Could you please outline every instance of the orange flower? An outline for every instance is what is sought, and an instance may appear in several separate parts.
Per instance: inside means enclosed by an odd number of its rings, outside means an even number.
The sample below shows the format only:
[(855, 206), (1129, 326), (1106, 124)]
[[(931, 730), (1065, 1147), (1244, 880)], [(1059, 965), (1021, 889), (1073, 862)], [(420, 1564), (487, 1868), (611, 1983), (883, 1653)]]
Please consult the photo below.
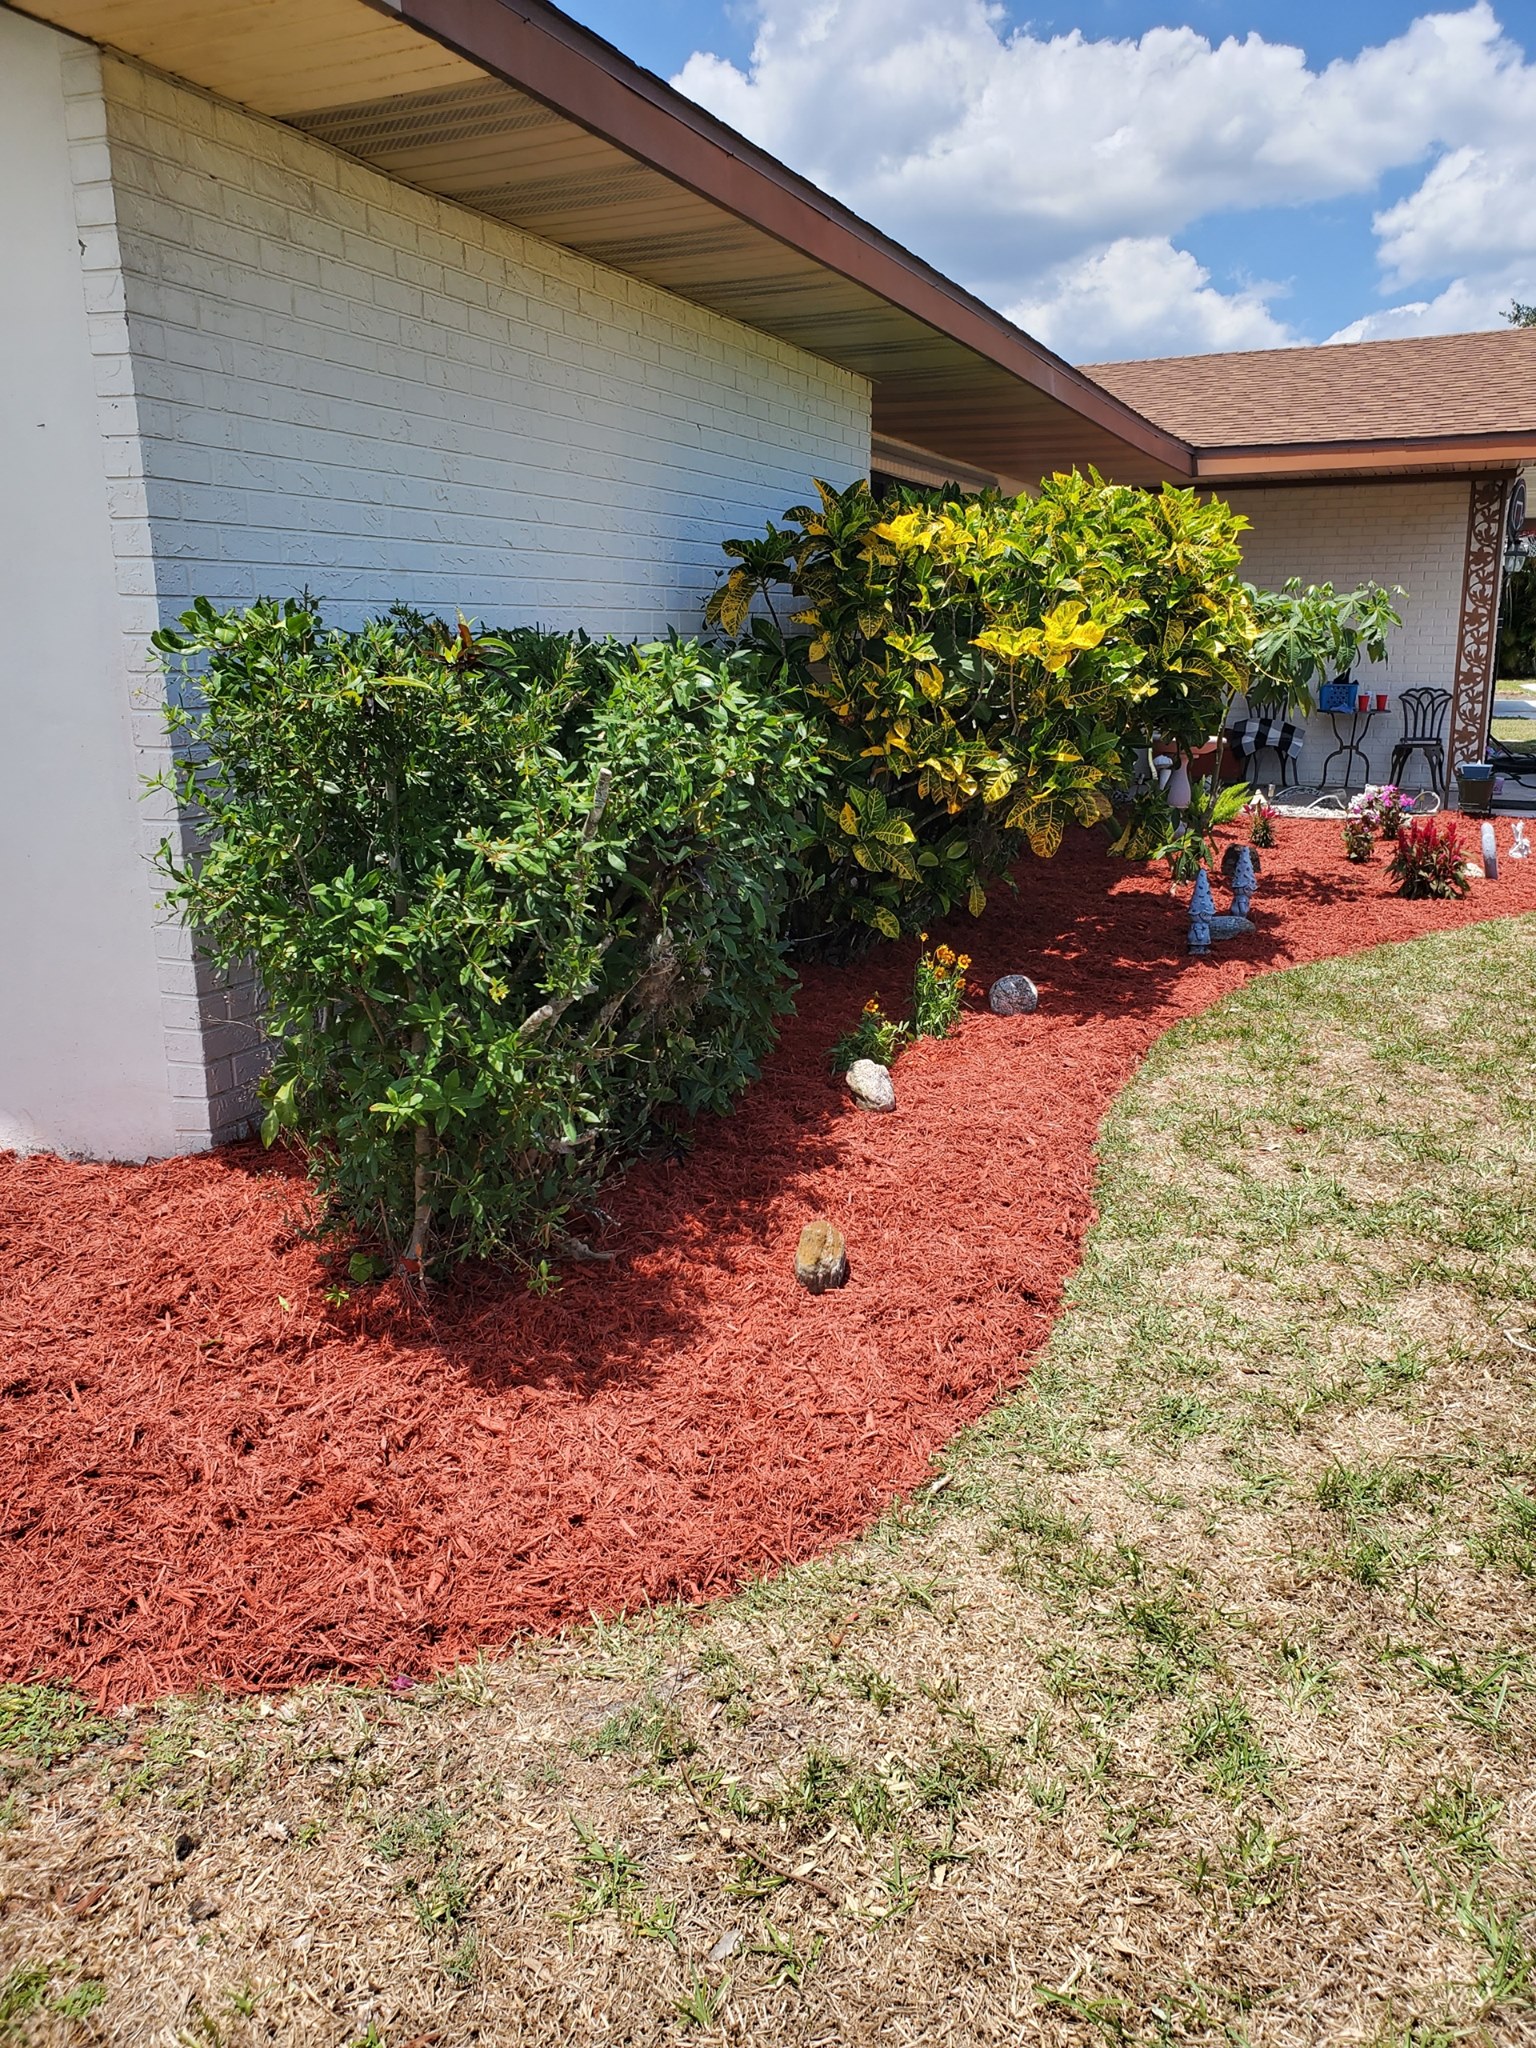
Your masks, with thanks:
[(866, 1015), (879, 1014), (879, 1004), (878, 997), (872, 997), (862, 1006)]
[(963, 972), (969, 968), (972, 964), (971, 957), (963, 954), (958, 956), (957, 966), (959, 970)]

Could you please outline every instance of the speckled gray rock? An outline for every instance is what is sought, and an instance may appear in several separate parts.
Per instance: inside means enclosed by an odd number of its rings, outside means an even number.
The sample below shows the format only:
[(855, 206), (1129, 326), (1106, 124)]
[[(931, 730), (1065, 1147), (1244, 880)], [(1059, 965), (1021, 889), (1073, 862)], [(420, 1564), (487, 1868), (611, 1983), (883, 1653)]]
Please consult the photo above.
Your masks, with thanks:
[(1038, 1005), (1038, 991), (1030, 978), (1022, 974), (1007, 974), (993, 983), (988, 994), (989, 1007), (994, 1014), (1004, 1016), (1027, 1014), (1035, 1011)]
[(1253, 933), (1256, 928), (1252, 920), (1241, 915), (1219, 914), (1209, 919), (1211, 939), (1215, 941)]
[(888, 1068), (869, 1059), (859, 1059), (854, 1062), (844, 1076), (846, 1086), (861, 1108), (879, 1112), (890, 1112), (896, 1109), (896, 1098), (892, 1076)]

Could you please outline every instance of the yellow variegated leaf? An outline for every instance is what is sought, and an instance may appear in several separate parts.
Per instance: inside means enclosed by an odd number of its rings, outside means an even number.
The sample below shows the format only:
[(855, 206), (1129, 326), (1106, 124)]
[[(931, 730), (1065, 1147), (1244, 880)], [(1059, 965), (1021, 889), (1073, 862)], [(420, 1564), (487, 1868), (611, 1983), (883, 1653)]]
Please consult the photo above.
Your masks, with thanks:
[(984, 891), (976, 878), (971, 879), (968, 894), (968, 910), (973, 917), (979, 917), (985, 909), (987, 899)]
[(1072, 808), (1079, 823), (1092, 826), (1111, 814), (1112, 806), (1108, 799), (1098, 789), (1085, 789), (1075, 793), (1072, 798)]
[(893, 939), (899, 939), (901, 935), (900, 924), (894, 913), (882, 907), (874, 911), (871, 920), (875, 927), (887, 937)]
[(1063, 828), (1059, 817), (1052, 815), (1038, 820), (1026, 827), (1026, 833), (1032, 852), (1039, 858), (1052, 858), (1059, 849), (1063, 836)]
[(840, 813), (838, 822), (846, 835), (857, 838), (859, 831), (859, 818), (851, 803), (846, 801)]

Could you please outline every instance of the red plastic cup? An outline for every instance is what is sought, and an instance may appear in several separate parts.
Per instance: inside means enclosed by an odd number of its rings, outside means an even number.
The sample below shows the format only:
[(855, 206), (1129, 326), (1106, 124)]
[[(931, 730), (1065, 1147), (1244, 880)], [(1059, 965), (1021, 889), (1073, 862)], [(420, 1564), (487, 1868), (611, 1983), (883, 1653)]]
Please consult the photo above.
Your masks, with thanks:
[(1384, 692), (1377, 692), (1375, 702), (1375, 707), (1378, 712), (1385, 712), (1388, 707), (1388, 694)]
[(1370, 693), (1362, 691), (1358, 697), (1358, 711), (1364, 713), (1370, 711)]

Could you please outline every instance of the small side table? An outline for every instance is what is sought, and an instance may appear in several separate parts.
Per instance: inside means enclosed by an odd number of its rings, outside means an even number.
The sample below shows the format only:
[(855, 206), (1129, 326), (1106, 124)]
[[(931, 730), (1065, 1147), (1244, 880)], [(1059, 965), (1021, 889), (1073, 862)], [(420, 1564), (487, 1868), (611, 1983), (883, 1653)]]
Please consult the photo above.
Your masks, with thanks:
[[(1357, 707), (1349, 713), (1335, 712), (1328, 713), (1336, 744), (1323, 763), (1320, 780), (1323, 786), (1327, 787), (1331, 763), (1342, 756), (1344, 763), (1343, 787), (1347, 795), (1351, 787), (1349, 767), (1351, 759), (1358, 759), (1361, 769), (1360, 781), (1363, 788), (1370, 772), (1370, 764), (1363, 745), (1371, 723), (1378, 714), (1370, 704), (1363, 710)], [(1340, 721), (1348, 718), (1348, 737), (1341, 730)]]

